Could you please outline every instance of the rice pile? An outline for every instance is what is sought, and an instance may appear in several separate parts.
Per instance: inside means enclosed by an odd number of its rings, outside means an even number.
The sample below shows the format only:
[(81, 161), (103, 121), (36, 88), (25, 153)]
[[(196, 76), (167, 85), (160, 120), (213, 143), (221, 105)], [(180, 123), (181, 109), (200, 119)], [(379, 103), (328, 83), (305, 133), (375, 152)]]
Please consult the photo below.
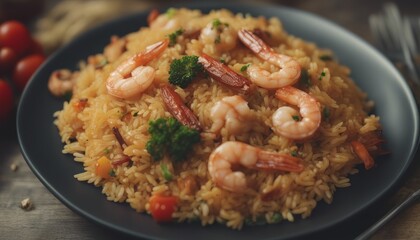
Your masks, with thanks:
[[(98, 186), (110, 201), (127, 203), (138, 212), (149, 212), (149, 198), (155, 194), (170, 194), (179, 198), (176, 210), (172, 216), (177, 221), (199, 221), (204, 225), (220, 222), (234, 229), (241, 229), (244, 224), (260, 222), (275, 223), (282, 219), (293, 222), (296, 217), (308, 218), (320, 199), (331, 204), (336, 188), (350, 187), (349, 174), (358, 173), (354, 165), (362, 163), (351, 150), (350, 140), (380, 129), (379, 117), (368, 114), (373, 105), (349, 77), (350, 70), (336, 62), (330, 50), (317, 48), (315, 44), (306, 42), (287, 33), (279, 20), (232, 13), (226, 10), (215, 10), (206, 15), (197, 10), (173, 9), (170, 15), (164, 14), (157, 19), (155, 24), (125, 36), (126, 50), (116, 59), (99, 68), (88, 61), (80, 65), (71, 100), (64, 103), (63, 109), (55, 113), (55, 121), (64, 144), (63, 153), (70, 154), (84, 166), (84, 172), (77, 174), (75, 178)], [(172, 116), (165, 108), (158, 85), (168, 82), (170, 65), (172, 61), (186, 55), (200, 55), (205, 53), (226, 63), (231, 69), (247, 77), (241, 69), (246, 64), (256, 65), (271, 72), (278, 71), (278, 67), (263, 61), (240, 43), (235, 34), (225, 31), (220, 34), (221, 42), (209, 41), (193, 34), (216, 19), (228, 24), (230, 30), (234, 33), (243, 28), (261, 30), (266, 36), (265, 40), (276, 52), (293, 57), (307, 73), (310, 81), (297, 83), (296, 87), (308, 93), (319, 102), (322, 113), (322, 122), (314, 138), (303, 141), (294, 141), (275, 134), (272, 130), (271, 116), (280, 107), (286, 105), (275, 97), (275, 91), (257, 87), (250, 96), (244, 97), (253, 113), (252, 130), (235, 136), (222, 129), (220, 138), (202, 136), (201, 142), (196, 144), (188, 159), (177, 164), (166, 158), (155, 162), (144, 148), (150, 137), (148, 131), (149, 121)], [(209, 154), (224, 141), (241, 141), (265, 150), (291, 154), (302, 159), (305, 169), (299, 173), (276, 172), (241, 169), (246, 175), (249, 187), (244, 193), (235, 193), (216, 187), (209, 175), (208, 168)], [(151, 86), (143, 93), (133, 99), (120, 99), (107, 94), (106, 79), (114, 69), (132, 55), (143, 50), (148, 46), (166, 38), (181, 26), (185, 31), (174, 46), (168, 48), (158, 57), (147, 64), (156, 70), (156, 76)], [(189, 87), (184, 89), (177, 87), (176, 91), (197, 116), (205, 131), (211, 128), (210, 110), (221, 98), (238, 94), (206, 76), (193, 81)], [(103, 155), (114, 161), (125, 155), (129, 156), (132, 162), (119, 165), (113, 169), (113, 177), (103, 179), (95, 174), (95, 164)], [(118, 128), (127, 145), (123, 151), (112, 131), (113, 126)], [(160, 167), (162, 160), (173, 174), (172, 181), (165, 180)], [(81, 99), (87, 99), (87, 105), (79, 112), (73, 105)], [(185, 184), (192, 181), (195, 187), (185, 188)]]

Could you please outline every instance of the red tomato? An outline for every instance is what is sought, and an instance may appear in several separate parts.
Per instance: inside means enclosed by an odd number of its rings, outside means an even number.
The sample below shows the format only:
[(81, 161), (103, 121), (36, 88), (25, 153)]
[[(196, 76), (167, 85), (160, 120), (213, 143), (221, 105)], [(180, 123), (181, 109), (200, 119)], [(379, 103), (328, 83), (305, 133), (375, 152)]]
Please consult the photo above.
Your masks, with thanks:
[(172, 221), (172, 215), (176, 208), (177, 202), (178, 202), (178, 198), (174, 196), (165, 196), (153, 195), (149, 200), (149, 209), (153, 218), (158, 222), (167, 222)]
[(0, 72), (6, 72), (13, 68), (16, 63), (18, 59), (18, 57), (13, 49), (12, 49), (8, 47), (5, 47), (0, 49)]
[(21, 23), (17, 21), (7, 21), (0, 25), (0, 47), (10, 47), (15, 51), (18, 56), (22, 55), (30, 46), (31, 42), (31, 37), (29, 32), (27, 28)]
[(19, 60), (14, 69), (13, 76), (13, 81), (20, 91), (22, 91), (30, 78), (40, 65), (44, 62), (45, 58), (43, 55), (36, 54), (34, 55), (30, 55), (20, 60)]
[(11, 86), (4, 80), (0, 79), (0, 121), (2, 121), (7, 120), (12, 110), (14, 105), (13, 92)]

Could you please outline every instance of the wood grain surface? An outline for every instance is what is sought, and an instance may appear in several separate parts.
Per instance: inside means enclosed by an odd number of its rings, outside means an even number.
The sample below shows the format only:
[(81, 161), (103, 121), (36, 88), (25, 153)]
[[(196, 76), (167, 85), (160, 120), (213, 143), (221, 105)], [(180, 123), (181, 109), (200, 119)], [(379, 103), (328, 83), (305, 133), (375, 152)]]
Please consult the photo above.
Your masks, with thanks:
[[(11, 121), (0, 127), (0, 239), (75, 239), (79, 240), (98, 239), (108, 240), (123, 239), (132, 239), (131, 237), (109, 230), (89, 221), (73, 212), (54, 197), (40, 182), (29, 169), (20, 152), (15, 129), (14, 118)], [(385, 1), (364, 1), (360, 0), (350, 1), (336, 1), (330, 0), (308, 1), (271, 1), (317, 14), (333, 21), (358, 35), (367, 41), (372, 43), (372, 37), (369, 31), (368, 20), (369, 14), (378, 12)], [(417, 152), (414, 162), (401, 182), (400, 187), (387, 198), (373, 206), (366, 214), (373, 219), (362, 224), (354, 221), (355, 226), (350, 231), (344, 226), (338, 226), (334, 229), (311, 236), (310, 239), (351, 239), (377, 220), (397, 204), (401, 202), (411, 193), (420, 187), (420, 156)], [(396, 217), (371, 238), (375, 240), (390, 239), (420, 239), (420, 203), (415, 203)], [(406, 13), (420, 15), (420, 1), (399, 1), (398, 6)], [(26, 198), (30, 198), (34, 208), (29, 211), (20, 208), (20, 202)], [(18, 167), (14, 172), (10, 167), (13, 163)]]

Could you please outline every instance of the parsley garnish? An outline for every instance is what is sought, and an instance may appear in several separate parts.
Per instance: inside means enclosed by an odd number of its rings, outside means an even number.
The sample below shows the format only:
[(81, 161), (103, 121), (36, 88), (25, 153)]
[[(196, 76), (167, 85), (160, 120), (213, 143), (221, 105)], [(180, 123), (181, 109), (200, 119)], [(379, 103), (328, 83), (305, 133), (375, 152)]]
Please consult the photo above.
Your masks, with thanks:
[(248, 64), (242, 66), (240, 70), (241, 72), (245, 72), (251, 64), (248, 63)]
[(325, 78), (326, 74), (324, 71), (322, 71), (320, 77), (319, 76), (318, 80), (322, 80), (323, 78), (324, 76)]
[(166, 12), (166, 16), (169, 18), (171, 18), (176, 14), (177, 10), (174, 8), (169, 8)]
[(308, 71), (307, 69), (302, 69), (301, 71), (300, 82), (307, 86), (310, 86), (311, 84), (311, 83)]
[(183, 34), (184, 30), (181, 28), (172, 33), (168, 35), (169, 41), (169, 46), (171, 47), (175, 45), (177, 41), (177, 37)]
[(296, 115), (295, 115), (291, 117), (294, 119), (292, 120), (299, 121), (300, 119), (300, 117)]
[(217, 28), (221, 25), (222, 25), (222, 22), (218, 19), (214, 19), (212, 23), (212, 29)]

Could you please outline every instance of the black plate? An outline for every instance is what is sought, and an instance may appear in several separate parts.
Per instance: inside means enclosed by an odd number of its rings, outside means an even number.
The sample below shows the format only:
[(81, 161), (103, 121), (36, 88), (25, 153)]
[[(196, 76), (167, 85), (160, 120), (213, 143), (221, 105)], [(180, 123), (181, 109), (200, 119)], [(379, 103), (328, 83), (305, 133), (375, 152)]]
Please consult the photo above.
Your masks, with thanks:
[(53, 124), (53, 113), (62, 108), (63, 102), (51, 96), (47, 88), (47, 82), (50, 74), (54, 69), (65, 68), (75, 69), (79, 60), (86, 59), (88, 55), (100, 52), (109, 41), (111, 35), (122, 35), (138, 30), (140, 26), (146, 25), (147, 11), (116, 20), (90, 31), (55, 53), (36, 73), (23, 93), (18, 110), (17, 124), (19, 140), (23, 155), (31, 169), (47, 188), (68, 207), (91, 220), (113, 229), (136, 236), (152, 238), (213, 239), (222, 236), (227, 239), (253, 239), (286, 238), (307, 235), (342, 222), (376, 202), (393, 188), (404, 173), (412, 160), (418, 143), (419, 128), (418, 111), (413, 97), (406, 83), (397, 70), (378, 52), (359, 38), (333, 23), (308, 13), (284, 7), (263, 5), (207, 3), (188, 3), (187, 7), (200, 9), (204, 12), (217, 8), (227, 8), (235, 12), (250, 13), (254, 16), (279, 17), (282, 21), (286, 31), (301, 38), (317, 43), (321, 47), (329, 48), (334, 51), (339, 61), (352, 69), (351, 76), (376, 104), (375, 113), (380, 116), (389, 150), (393, 153), (379, 160), (378, 166), (370, 171), (363, 171), (352, 178), (352, 187), (338, 190), (331, 205), (320, 203), (308, 220), (298, 220), (294, 223), (284, 222), (280, 224), (254, 227), (246, 227), (240, 231), (234, 231), (220, 225), (204, 227), (197, 223), (168, 224), (162, 225), (156, 224), (149, 215), (137, 213), (126, 204), (119, 204), (107, 201), (100, 189), (86, 183), (76, 181), (72, 175), (82, 172), (82, 165), (73, 161), (71, 156), (61, 154), (62, 144), (56, 128)]

